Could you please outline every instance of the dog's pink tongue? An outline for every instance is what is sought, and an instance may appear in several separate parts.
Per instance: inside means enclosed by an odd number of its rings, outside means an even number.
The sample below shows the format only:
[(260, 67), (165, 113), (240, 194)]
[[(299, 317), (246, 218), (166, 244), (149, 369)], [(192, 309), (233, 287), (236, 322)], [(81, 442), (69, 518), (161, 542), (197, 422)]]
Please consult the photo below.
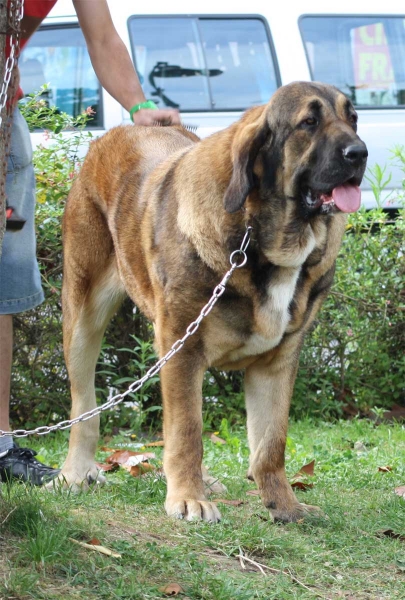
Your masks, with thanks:
[(335, 204), (342, 212), (349, 213), (355, 212), (359, 209), (361, 202), (361, 191), (359, 187), (355, 185), (346, 184), (337, 187), (333, 189), (332, 194), (332, 198)]

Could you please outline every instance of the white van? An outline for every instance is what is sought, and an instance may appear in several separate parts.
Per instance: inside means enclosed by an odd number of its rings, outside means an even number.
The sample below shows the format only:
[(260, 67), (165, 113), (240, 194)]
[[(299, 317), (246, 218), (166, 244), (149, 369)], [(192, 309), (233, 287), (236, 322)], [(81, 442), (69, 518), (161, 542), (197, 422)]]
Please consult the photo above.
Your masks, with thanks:
[[(315, 80), (334, 84), (351, 98), (359, 114), (359, 133), (369, 148), (369, 168), (376, 162), (382, 166), (389, 162), (391, 148), (405, 143), (405, 5), (398, 0), (379, 3), (363, 0), (328, 3), (324, 0), (286, 1), (280, 4), (264, 0), (254, 0), (243, 5), (227, 0), (206, 0), (198, 6), (179, 0), (149, 4), (127, 0), (108, 0), (116, 28), (129, 49), (147, 97), (161, 107), (179, 107), (184, 123), (198, 126), (197, 135), (204, 137), (232, 123), (250, 106), (265, 103), (279, 86), (298, 80)], [(44, 83), (50, 83), (49, 102), (66, 112), (76, 116), (90, 105), (97, 113), (90, 127), (97, 134), (129, 120), (129, 115), (101, 87), (93, 71), (72, 4), (69, 0), (59, 0), (48, 17), (23, 51), (20, 61), (22, 84), (25, 94), (37, 89)], [(363, 202), (368, 208), (374, 204), (371, 186), (364, 180)], [(401, 171), (395, 168), (389, 188), (401, 188)], [(32, 134), (35, 145), (39, 134)]]

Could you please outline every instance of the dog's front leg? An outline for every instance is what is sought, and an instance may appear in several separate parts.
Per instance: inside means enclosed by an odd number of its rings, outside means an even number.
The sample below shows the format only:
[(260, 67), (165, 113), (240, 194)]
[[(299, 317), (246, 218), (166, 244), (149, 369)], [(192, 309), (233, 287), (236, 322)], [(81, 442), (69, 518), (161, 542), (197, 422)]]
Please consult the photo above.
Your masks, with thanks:
[(263, 503), (270, 511), (275, 521), (287, 522), (296, 521), (301, 518), (309, 511), (317, 511), (318, 508), (299, 503), (286, 477), (285, 468), (285, 450), (290, 402), (296, 375), (298, 359), (292, 357), (294, 353), (287, 358), (286, 354), (281, 353), (269, 364), (262, 360), (255, 363), (246, 370), (245, 383), (245, 389), (249, 445), (251, 454), (250, 463), (250, 474), (258, 486)]
[(167, 480), (167, 495), (165, 506), (168, 515), (189, 520), (200, 519), (210, 522), (220, 521), (220, 514), (216, 505), (206, 500), (201, 470), (203, 450), (202, 441), (202, 385), (205, 366), (202, 362), (201, 348), (195, 348), (196, 344), (189, 340), (183, 349), (166, 364), (161, 373), (161, 381), (163, 397), (164, 433), (165, 446), (164, 455), (164, 469)]

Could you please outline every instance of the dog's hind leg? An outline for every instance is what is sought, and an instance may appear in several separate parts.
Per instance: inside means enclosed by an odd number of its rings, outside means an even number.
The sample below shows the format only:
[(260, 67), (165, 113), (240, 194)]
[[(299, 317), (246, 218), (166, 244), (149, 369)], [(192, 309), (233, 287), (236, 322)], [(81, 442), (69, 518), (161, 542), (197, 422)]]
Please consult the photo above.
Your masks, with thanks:
[[(70, 198), (65, 216), (64, 231), (63, 329), (64, 333), (64, 351), (71, 387), (72, 404), (71, 419), (96, 407), (95, 382), (95, 370), (105, 329), (111, 317), (122, 301), (125, 292), (119, 277), (110, 234), (103, 217), (85, 196), (80, 198), (81, 208), (73, 197), (73, 207)], [(58, 479), (47, 486), (59, 485), (77, 490), (85, 488), (93, 481), (103, 481), (95, 462), (95, 454), (99, 433), (99, 416), (72, 426), (68, 455)], [(85, 215), (79, 214), (84, 209)]]
[(265, 359), (260, 359), (246, 369), (245, 382), (245, 390), (249, 446), (251, 454), (250, 463), (250, 473), (258, 486), (263, 503), (270, 511), (275, 520), (285, 522), (296, 521), (310, 511), (318, 511), (317, 507), (308, 506), (299, 503), (287, 479), (285, 471), (285, 454), (289, 409), (298, 363), (298, 351), (286, 348), (268, 363)]

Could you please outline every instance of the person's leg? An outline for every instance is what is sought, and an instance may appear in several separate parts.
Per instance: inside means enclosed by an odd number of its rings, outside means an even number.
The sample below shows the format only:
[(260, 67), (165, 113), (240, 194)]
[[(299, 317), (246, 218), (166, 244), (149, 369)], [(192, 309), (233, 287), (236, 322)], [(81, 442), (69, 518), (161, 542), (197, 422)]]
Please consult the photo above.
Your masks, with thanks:
[[(0, 429), (6, 431), (10, 429), (9, 413), (10, 389), (12, 358), (13, 333), (12, 330), (12, 315), (0, 315)], [(13, 447), (13, 441), (11, 437), (0, 437), (0, 456)]]
[[(6, 181), (6, 193), (9, 204), (27, 221), (20, 231), (6, 231), (3, 242), (0, 264), (0, 405), (1, 430), (9, 430), (10, 381), (12, 361), (12, 315), (34, 308), (44, 300), (39, 269), (36, 258), (35, 227), (34, 223), (35, 195), (35, 184), (30, 136), (27, 125), (17, 108), (13, 116), (11, 143)], [(35, 452), (27, 448), (19, 448), (11, 437), (0, 436), (0, 449), (5, 446), (5, 452), (0, 450), (0, 481), (19, 479), (39, 486), (56, 476), (59, 471), (43, 465), (35, 459)]]

